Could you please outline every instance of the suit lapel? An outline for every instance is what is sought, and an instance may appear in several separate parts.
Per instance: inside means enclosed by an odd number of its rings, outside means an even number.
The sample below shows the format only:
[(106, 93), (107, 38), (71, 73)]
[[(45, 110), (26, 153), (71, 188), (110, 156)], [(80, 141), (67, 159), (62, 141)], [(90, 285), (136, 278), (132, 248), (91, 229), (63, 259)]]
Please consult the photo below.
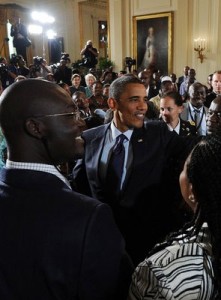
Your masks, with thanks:
[[(93, 136), (94, 136), (90, 142), (90, 146), (86, 147), (87, 151), (87, 153), (85, 156), (86, 161), (86, 165), (89, 166), (87, 171), (88, 173), (89, 178), (100, 181), (99, 170), (99, 164), (102, 152), (106, 134), (110, 124), (108, 124), (95, 129), (97, 130)], [(93, 178), (95, 173), (96, 173), (96, 178)]]

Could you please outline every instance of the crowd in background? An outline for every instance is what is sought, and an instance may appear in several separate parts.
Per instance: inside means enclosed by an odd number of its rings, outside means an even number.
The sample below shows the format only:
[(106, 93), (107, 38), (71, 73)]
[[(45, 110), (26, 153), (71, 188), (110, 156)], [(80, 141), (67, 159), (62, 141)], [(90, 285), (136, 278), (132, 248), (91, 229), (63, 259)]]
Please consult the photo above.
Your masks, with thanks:
[[(28, 67), (22, 55), (13, 55), (9, 63), (5, 58), (0, 58), (1, 92), (16, 82), (30, 78), (43, 79), (63, 88), (70, 96), (74, 105), (74, 112), (64, 113), (55, 113), (53, 117), (70, 114), (78, 115), (83, 122), (78, 122), (85, 144), (84, 159), (70, 162), (60, 165), (61, 170), (74, 189), (81, 193), (106, 203), (111, 207), (115, 221), (126, 242), (126, 249), (136, 267), (140, 263), (133, 276), (128, 299), (171, 299), (175, 295), (188, 295), (192, 289), (188, 277), (184, 277), (185, 270), (180, 271), (182, 277), (172, 292), (168, 287), (173, 280), (173, 275), (181, 266), (194, 274), (192, 278), (193, 285), (197, 281), (197, 288), (193, 289), (193, 298), (182, 299), (198, 299), (198, 293), (202, 294), (201, 299), (206, 299), (207, 293), (217, 299), (221, 293), (220, 282), (213, 283), (214, 272), (217, 279), (221, 278), (219, 244), (220, 232), (216, 233), (216, 225), (220, 223), (213, 224), (213, 216), (216, 212), (217, 191), (205, 197), (207, 189), (201, 188), (197, 179), (201, 174), (196, 165), (203, 166), (204, 151), (207, 151), (205, 156), (208, 161), (212, 160), (212, 152), (216, 153), (217, 162), (214, 166), (215, 173), (220, 177), (220, 168), (215, 169), (219, 162), (220, 141), (215, 139), (221, 132), (220, 118), (221, 70), (208, 75), (207, 85), (198, 82), (196, 70), (188, 66), (184, 67), (182, 76), (177, 77), (175, 73), (163, 74), (158, 69), (146, 68), (139, 72), (125, 69), (116, 74), (113, 67), (103, 70), (96, 69), (96, 59), (91, 68), (87, 61), (78, 67), (72, 66), (68, 53), (62, 53), (60, 61), (53, 65), (48, 65), (45, 59), (37, 56), (33, 58), (33, 64)], [(115, 143), (124, 147), (123, 170), (120, 176), (119, 191), (113, 189), (114, 178), (107, 180), (108, 168), (115, 150)], [(151, 258), (144, 260), (146, 255), (152, 248), (158, 239), (162, 238), (172, 230), (176, 230), (185, 223), (191, 221), (188, 228), (168, 238), (166, 242), (154, 248)], [(4, 136), (0, 135), (1, 167), (5, 165), (7, 154), (7, 146)], [(209, 272), (203, 275), (204, 291), (199, 291), (202, 282), (197, 279), (203, 265)], [(211, 244), (207, 241), (208, 225), (213, 235), (212, 239), (214, 262), (211, 262)], [(189, 262), (190, 248), (194, 257), (198, 260), (199, 268), (195, 267)], [(91, 41), (88, 41), (82, 53), (92, 50), (96, 54)], [(198, 144), (191, 153), (197, 142), (208, 135), (216, 136)], [(188, 211), (182, 202), (183, 198), (194, 212)], [(214, 203), (210, 214), (208, 202), (209, 197)], [(179, 185), (179, 175), (186, 159), (185, 167), (180, 177), (181, 191)], [(201, 243), (209, 244), (208, 249), (197, 245)], [(175, 260), (172, 268), (168, 262)], [(185, 282), (185, 288), (182, 287), (182, 278)], [(163, 286), (159, 290), (159, 282)], [(220, 190), (215, 184), (214, 189)], [(118, 137), (124, 135), (123, 140)], [(207, 150), (214, 146), (214, 150)], [(47, 113), (46, 117), (52, 116)]]

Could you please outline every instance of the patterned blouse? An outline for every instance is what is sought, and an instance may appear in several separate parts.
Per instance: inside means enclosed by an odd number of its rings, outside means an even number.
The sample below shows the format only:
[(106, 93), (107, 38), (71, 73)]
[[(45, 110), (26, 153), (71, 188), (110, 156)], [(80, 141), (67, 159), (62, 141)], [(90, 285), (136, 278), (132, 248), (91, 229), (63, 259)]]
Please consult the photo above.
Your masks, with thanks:
[(207, 224), (204, 223), (198, 235), (188, 240), (180, 236), (180, 239), (164, 249), (156, 253), (139, 264), (133, 275), (129, 293), (128, 300), (143, 299), (143, 300), (154, 299), (179, 300), (207, 300), (211, 299), (214, 292), (213, 274), (211, 254), (212, 253), (209, 233)]

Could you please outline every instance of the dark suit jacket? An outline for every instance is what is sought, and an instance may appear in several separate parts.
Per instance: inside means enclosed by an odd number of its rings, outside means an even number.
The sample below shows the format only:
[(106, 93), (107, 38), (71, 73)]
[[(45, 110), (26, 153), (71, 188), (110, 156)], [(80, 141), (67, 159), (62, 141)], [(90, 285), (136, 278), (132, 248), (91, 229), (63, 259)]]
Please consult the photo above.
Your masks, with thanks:
[(218, 95), (216, 93), (212, 92), (208, 94), (207, 93), (206, 99), (204, 105), (208, 108), (209, 108), (211, 103)]
[(196, 128), (195, 126), (190, 124), (190, 122), (186, 121), (184, 121), (184, 120), (180, 118), (180, 128), (179, 135), (184, 136), (193, 135), (197, 135)]
[[(55, 176), (47, 173), (28, 170), (21, 170), (3, 169), (0, 173), (0, 239), (1, 243), (0, 252), (0, 299), (8, 300), (15, 299), (46, 300), (53, 299), (119, 299), (115, 294), (116, 287), (124, 281), (125, 286), (120, 287), (125, 292), (129, 283), (128, 262), (124, 255), (124, 242), (113, 220), (111, 212), (107, 205), (72, 191), (59, 179)], [(121, 264), (124, 259), (125, 264)]]
[(187, 78), (183, 76), (185, 75), (178, 77), (177, 83), (178, 87), (178, 92), (180, 88), (180, 86), (182, 83), (182, 82)]
[(25, 25), (21, 23), (20, 24), (14, 25), (11, 26), (11, 30), (10, 35), (15, 38), (13, 38), (13, 45), (16, 49), (17, 47), (20, 43), (20, 42), (17, 36), (19, 35), (17, 34), (21, 34), (25, 40), (27, 37), (27, 29)]
[(187, 138), (180, 137), (175, 133), (168, 130), (165, 122), (155, 121), (151, 121), (146, 124), (145, 128), (138, 129), (134, 129), (131, 140), (133, 155), (133, 160), (131, 168), (127, 174), (122, 194), (118, 200), (114, 199), (108, 187), (112, 183), (107, 183), (99, 177), (99, 163), (101, 152), (103, 148), (104, 140), (109, 124), (98, 127), (84, 132), (83, 137), (85, 141), (85, 156), (83, 160), (78, 161), (73, 173), (75, 182), (80, 191), (90, 193), (96, 198), (107, 203), (112, 207), (116, 221), (126, 241), (126, 249), (136, 263), (144, 258), (148, 251), (157, 242), (167, 233), (171, 230), (182, 224), (182, 219), (176, 209), (179, 204), (172, 202), (170, 195), (167, 195), (167, 177), (164, 173), (170, 160), (170, 157), (182, 157), (183, 161), (189, 151), (187, 144)]

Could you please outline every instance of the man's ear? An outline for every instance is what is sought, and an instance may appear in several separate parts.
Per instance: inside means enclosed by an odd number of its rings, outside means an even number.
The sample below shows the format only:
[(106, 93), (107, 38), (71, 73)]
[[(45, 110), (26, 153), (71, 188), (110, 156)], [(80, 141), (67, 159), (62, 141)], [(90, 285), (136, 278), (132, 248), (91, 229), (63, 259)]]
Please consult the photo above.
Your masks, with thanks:
[(113, 98), (109, 98), (108, 100), (108, 104), (109, 108), (112, 108), (110, 109), (115, 110), (116, 109), (118, 104), (116, 100)]
[(30, 118), (25, 121), (25, 129), (28, 134), (39, 139), (43, 139), (41, 138), (44, 137), (44, 128), (45, 128), (44, 124), (40, 121), (34, 118)]

